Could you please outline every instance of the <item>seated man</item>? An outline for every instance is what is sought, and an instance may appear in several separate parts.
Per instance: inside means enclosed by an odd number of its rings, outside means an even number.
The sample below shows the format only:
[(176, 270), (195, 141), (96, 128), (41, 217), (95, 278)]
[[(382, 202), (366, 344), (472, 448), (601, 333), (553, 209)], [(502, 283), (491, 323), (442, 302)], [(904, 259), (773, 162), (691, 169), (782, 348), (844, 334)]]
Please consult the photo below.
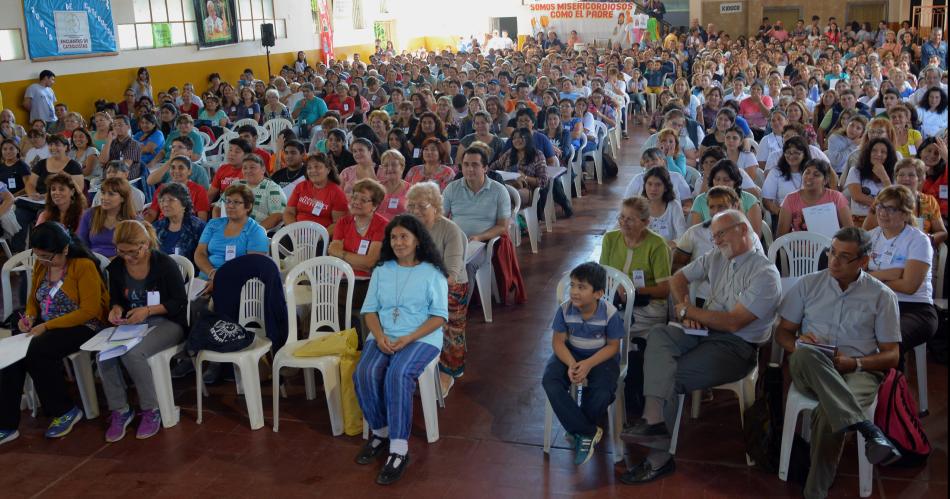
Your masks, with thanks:
[[(620, 476), (621, 482), (629, 484), (646, 483), (673, 472), (675, 468), (672, 455), (666, 450), (677, 408), (677, 395), (736, 381), (745, 377), (756, 364), (758, 345), (767, 341), (781, 295), (779, 274), (775, 266), (763, 255), (754, 251), (755, 236), (747, 219), (740, 211), (729, 209), (715, 216), (710, 227), (716, 249), (704, 255), (677, 272), (669, 282), (675, 305), (675, 317), (685, 328), (709, 330), (707, 336), (688, 335), (682, 327), (656, 326), (650, 330), (645, 355), (643, 384), (645, 400), (643, 419), (623, 432), (622, 439), (638, 443), (649, 443), (652, 448), (646, 459)], [(689, 283), (707, 280), (711, 290), (709, 298), (700, 309), (689, 302)]]
[[(280, 186), (265, 176), (265, 168), (262, 160), (257, 155), (247, 154), (243, 159), (241, 164), (242, 170), (242, 178), (235, 180), (231, 185), (243, 184), (250, 188), (254, 196), (254, 202), (250, 214), (252, 218), (266, 230), (270, 230), (277, 226), (282, 220), (283, 211), (286, 207), (287, 198)], [(225, 200), (223, 196), (213, 207), (213, 217), (218, 218), (226, 214)]]
[(475, 146), (467, 148), (462, 156), (461, 169), (463, 177), (448, 184), (445, 188), (443, 206), (445, 215), (451, 218), (465, 233), (469, 241), (478, 241), (487, 242), (493, 238), (501, 235), (507, 230), (508, 220), (511, 214), (511, 202), (508, 191), (504, 185), (487, 177), (488, 163), (488, 156), (484, 149)]
[[(804, 491), (805, 498), (824, 498), (833, 482), (847, 431), (859, 431), (866, 440), (867, 459), (873, 464), (887, 464), (899, 458), (901, 454), (865, 414), (865, 410), (873, 403), (886, 370), (898, 366), (901, 339), (897, 297), (887, 286), (862, 270), (868, 264), (872, 241), (865, 231), (850, 226), (837, 232), (828, 253), (828, 268), (805, 276), (788, 292), (780, 308), (781, 321), (776, 332), (778, 342), (788, 354), (791, 378), (797, 390), (820, 401), (818, 408), (811, 414), (811, 465)], [(837, 348), (833, 357), (807, 344), (834, 344)]]
[(250, 125), (243, 125), (237, 129), (239, 137), (245, 140), (252, 148), (252, 152), (261, 158), (265, 165), (271, 165), (271, 154), (258, 146), (258, 130), (256, 126)]

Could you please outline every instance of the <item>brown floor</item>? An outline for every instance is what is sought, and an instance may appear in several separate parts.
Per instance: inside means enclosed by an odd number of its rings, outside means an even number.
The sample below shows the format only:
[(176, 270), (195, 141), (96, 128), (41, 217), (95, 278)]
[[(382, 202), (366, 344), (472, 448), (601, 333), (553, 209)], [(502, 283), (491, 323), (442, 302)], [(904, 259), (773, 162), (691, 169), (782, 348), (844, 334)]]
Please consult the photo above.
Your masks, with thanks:
[[(559, 427), (554, 436), (555, 447), (549, 458), (541, 450), (545, 401), (539, 378), (550, 352), (549, 326), (555, 306), (554, 287), (562, 274), (591, 256), (604, 232), (612, 226), (630, 170), (621, 168), (620, 178), (602, 186), (588, 181), (589, 195), (575, 201), (576, 217), (556, 222), (554, 233), (545, 233), (538, 254), (532, 254), (526, 241), (518, 251), (530, 301), (522, 306), (494, 306), (494, 324), (485, 324), (477, 307), (470, 313), (468, 370), (439, 412), (441, 440), (427, 445), (421, 413), (417, 404), (410, 448), (411, 463), (401, 483), (383, 490), (373, 483), (377, 466), (360, 467), (351, 461), (363, 441), (358, 437), (332, 437), (324, 400), (306, 401), (301, 377), (294, 380), (289, 399), (282, 400), (280, 433), (271, 431), (269, 382), (263, 387), (266, 427), (250, 432), (243, 398), (235, 394), (233, 384), (216, 385), (205, 403), (204, 424), (196, 425), (194, 379), (176, 381), (176, 399), (182, 406), (182, 423), (144, 442), (131, 435), (117, 444), (103, 442), (105, 416), (80, 424), (64, 439), (49, 442), (41, 435), (48, 421), (24, 415), (20, 439), (0, 449), (0, 497), (294, 497), (311, 496), (360, 498), (382, 493), (390, 497), (513, 498), (554, 497), (800, 497), (802, 488), (745, 466), (736, 403), (731, 393), (717, 392), (698, 420), (686, 419), (681, 432), (676, 475), (638, 488), (622, 485), (616, 478), (622, 467), (612, 465), (608, 443), (601, 444), (595, 457), (582, 468), (575, 468)], [(947, 368), (933, 363), (929, 367), (930, 414), (922, 423), (935, 449), (926, 467), (911, 469), (879, 469), (875, 475), (873, 497), (947, 497)], [(858, 497), (854, 442), (847, 445), (832, 497)], [(646, 133), (639, 131), (625, 141), (619, 164), (635, 164)], [(627, 462), (643, 457), (642, 449), (629, 448)]]

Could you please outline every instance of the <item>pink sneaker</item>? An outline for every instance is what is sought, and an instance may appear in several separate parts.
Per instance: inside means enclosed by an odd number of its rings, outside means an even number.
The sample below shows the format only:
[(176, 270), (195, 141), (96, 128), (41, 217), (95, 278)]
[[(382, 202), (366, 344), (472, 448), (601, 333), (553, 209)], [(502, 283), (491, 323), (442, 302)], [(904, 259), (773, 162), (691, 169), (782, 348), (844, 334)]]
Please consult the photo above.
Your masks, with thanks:
[(136, 433), (136, 439), (146, 439), (152, 437), (160, 431), (161, 427), (161, 417), (160, 413), (156, 408), (151, 410), (143, 411), (141, 414), (141, 420)]
[(127, 412), (117, 411), (112, 411), (109, 418), (109, 426), (106, 432), (105, 437), (106, 442), (112, 443), (121, 440), (125, 435), (127, 426), (131, 423), (135, 414), (131, 407)]

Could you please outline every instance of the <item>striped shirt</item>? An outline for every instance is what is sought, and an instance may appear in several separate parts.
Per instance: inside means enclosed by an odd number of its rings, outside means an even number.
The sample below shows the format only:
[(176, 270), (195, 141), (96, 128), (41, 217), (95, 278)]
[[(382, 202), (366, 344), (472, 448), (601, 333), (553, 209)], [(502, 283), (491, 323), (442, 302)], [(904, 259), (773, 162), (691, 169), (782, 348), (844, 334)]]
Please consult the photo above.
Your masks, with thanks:
[(556, 332), (566, 333), (568, 337), (567, 345), (572, 352), (586, 357), (592, 355), (605, 346), (608, 339), (622, 339), (625, 335), (622, 316), (615, 307), (604, 299), (601, 299), (594, 314), (588, 320), (583, 318), (581, 310), (571, 304), (569, 300), (564, 302), (559, 306), (552, 324), (552, 329)]

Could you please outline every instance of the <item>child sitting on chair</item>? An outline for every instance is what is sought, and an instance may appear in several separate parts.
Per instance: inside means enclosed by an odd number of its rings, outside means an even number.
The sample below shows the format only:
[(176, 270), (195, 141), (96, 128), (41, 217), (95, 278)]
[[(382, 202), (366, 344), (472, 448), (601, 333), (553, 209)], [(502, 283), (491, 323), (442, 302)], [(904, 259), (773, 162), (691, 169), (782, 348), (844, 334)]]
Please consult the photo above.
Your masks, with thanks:
[[(569, 435), (573, 437), (576, 454), (574, 463), (579, 466), (587, 462), (591, 457), (594, 446), (600, 441), (604, 431), (597, 424), (613, 401), (619, 375), (619, 341), (625, 334), (622, 316), (614, 306), (604, 299), (607, 277), (605, 268), (595, 262), (586, 262), (574, 268), (570, 275), (569, 299), (559, 306), (552, 325), (554, 354), (545, 368), (542, 384), (555, 414)], [(577, 400), (573, 399), (570, 391), (576, 386), (578, 391)]]

